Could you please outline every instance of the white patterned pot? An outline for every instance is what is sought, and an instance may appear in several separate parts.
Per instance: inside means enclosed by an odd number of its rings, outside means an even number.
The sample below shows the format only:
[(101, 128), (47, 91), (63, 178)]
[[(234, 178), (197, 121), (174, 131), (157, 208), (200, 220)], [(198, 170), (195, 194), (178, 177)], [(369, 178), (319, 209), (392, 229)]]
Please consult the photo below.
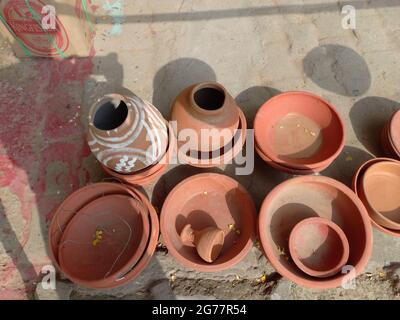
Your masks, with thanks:
[(89, 123), (87, 137), (88, 144), (92, 152), (101, 163), (112, 170), (120, 173), (129, 174), (145, 168), (156, 163), (162, 158), (166, 151), (168, 143), (168, 132), (166, 121), (155, 107), (148, 102), (143, 100), (135, 95), (128, 96), (124, 96), (117, 94), (108, 94), (98, 100), (91, 108), (89, 114)]

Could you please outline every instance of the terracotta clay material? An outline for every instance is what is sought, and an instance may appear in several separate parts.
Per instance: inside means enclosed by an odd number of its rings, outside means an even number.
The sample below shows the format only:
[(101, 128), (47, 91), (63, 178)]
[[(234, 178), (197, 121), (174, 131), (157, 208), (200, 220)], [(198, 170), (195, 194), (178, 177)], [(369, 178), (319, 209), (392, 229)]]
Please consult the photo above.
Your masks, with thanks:
[(215, 227), (208, 227), (199, 231), (193, 230), (192, 226), (189, 224), (182, 229), (180, 236), (182, 243), (188, 246), (195, 246), (198, 253), (201, 258), (207, 262), (211, 263), (218, 258), (221, 252), (224, 242), (225, 235), (223, 230)]
[(112, 170), (103, 165), (101, 165), (104, 172), (110, 176), (114, 177), (120, 181), (129, 184), (136, 186), (145, 186), (150, 184), (159, 178), (167, 169), (170, 162), (170, 159), (175, 152), (176, 148), (176, 143), (172, 128), (173, 127), (169, 126), (169, 140), (168, 147), (164, 155), (160, 161), (156, 163), (151, 166), (136, 172), (129, 174), (122, 174)]
[(207, 168), (219, 166), (232, 163), (232, 161), (242, 150), (246, 140), (247, 123), (246, 118), (242, 110), (238, 107), (239, 115), (239, 126), (232, 141), (219, 150), (212, 152), (200, 152), (192, 150), (185, 153), (183, 151), (184, 147), (178, 148), (178, 155), (180, 163), (188, 164), (195, 167), (203, 168)]
[(389, 131), (389, 123), (387, 123), (383, 128), (381, 134), (381, 146), (383, 151), (385, 155), (391, 158), (398, 158), (398, 157), (394, 148), (390, 140)]
[(361, 186), (359, 190), (361, 199), (365, 199), (370, 209), (370, 213), (373, 219), (379, 224), (387, 228), (395, 230), (400, 230), (400, 198), (399, 194), (400, 188), (400, 164), (393, 162), (380, 162), (371, 165), (366, 171), (363, 176)]
[(320, 218), (309, 218), (301, 221), (294, 227), (290, 234), (289, 241), (289, 249), (291, 257), (296, 265), (304, 272), (311, 276), (323, 278), (329, 277), (341, 272), (342, 267), (346, 264), (349, 256), (349, 243), (343, 231), (338, 226), (328, 219)]
[[(186, 136), (185, 130), (189, 129), (197, 135), (191, 137), (191, 139), (185, 143), (193, 150), (198, 150), (202, 152), (208, 152), (212, 150), (218, 150), (233, 139), (235, 132), (239, 125), (239, 112), (238, 107), (232, 97), (221, 84), (214, 82), (204, 82), (189, 87), (182, 91), (175, 100), (172, 106), (171, 113), (171, 120), (176, 122), (176, 135), (179, 139), (181, 133)], [(185, 142), (178, 141), (178, 148)], [(212, 137), (207, 135), (212, 132)]]
[(261, 151), (269, 158), (277, 164), (290, 168), (312, 170), (327, 166), (333, 162), (343, 149), (345, 137), (343, 122), (333, 106), (325, 100), (313, 94), (305, 92), (288, 92), (276, 96), (266, 102), (257, 112), (254, 123), (255, 139)]
[(59, 262), (64, 273), (74, 282), (88, 287), (97, 286), (95, 282), (107, 281), (109, 277), (114, 281), (137, 263), (145, 250), (149, 235), (149, 222), (142, 206), (138, 201), (129, 196), (121, 195), (108, 195), (91, 202), (79, 211), (70, 222), (63, 234), (59, 248)]
[[(252, 247), (255, 230), (256, 209), (250, 195), (237, 181), (224, 175), (212, 173), (204, 173), (187, 178), (176, 186), (168, 195), (163, 206), (160, 218), (160, 224), (163, 240), (169, 251), (181, 264), (189, 268), (204, 272), (214, 272), (226, 269), (241, 261)], [(189, 224), (192, 226), (194, 230), (201, 230), (208, 227), (214, 227), (224, 231), (225, 235), (224, 243), (219, 256), (214, 262), (209, 263), (200, 258), (195, 248), (184, 244), (181, 239), (180, 235), (184, 227)]]
[(390, 122), (388, 131), (389, 133), (389, 138), (393, 148), (395, 150), (397, 157), (399, 157), (400, 159), (400, 110), (393, 115), (393, 116)]
[(264, 154), (262, 152), (257, 145), (258, 144), (255, 144), (255, 148), (256, 152), (260, 157), (263, 160), (274, 169), (293, 175), (311, 175), (319, 172), (324, 170), (329, 166), (319, 168), (319, 169), (310, 170), (300, 169), (296, 169), (288, 168), (282, 165), (275, 163)]
[(297, 284), (312, 288), (334, 288), (342, 285), (346, 274), (339, 274), (326, 278), (314, 278), (303, 273), (290, 258), (288, 240), (291, 232), (295, 225), (305, 219), (315, 217), (325, 218), (333, 222), (343, 230), (348, 240), (350, 253), (347, 264), (353, 267), (355, 276), (361, 274), (367, 263), (372, 251), (372, 230), (368, 214), (360, 199), (347, 187), (338, 181), (322, 176), (305, 176), (291, 179), (280, 184), (269, 193), (262, 204), (259, 217), (259, 234), (262, 246), (270, 262), (279, 273)]
[(146, 197), (136, 189), (128, 187), (120, 183), (102, 182), (89, 185), (77, 190), (67, 197), (56, 209), (48, 229), (49, 234), (48, 238), (50, 250), (50, 256), (55, 266), (61, 271), (58, 261), (58, 246), (65, 228), (80, 208), (100, 197), (112, 194), (117, 194), (128, 195), (141, 202), (148, 212), (148, 218), (150, 225), (150, 236), (147, 243), (147, 248), (136, 265), (115, 281), (104, 281), (100, 284), (98, 283), (91, 288), (112, 288), (120, 286), (136, 278), (147, 266), (151, 259), (156, 247), (159, 235), (159, 225), (157, 213)]
[[(352, 188), (355, 193), (359, 196), (360, 196), (358, 189), (361, 188), (361, 179), (363, 176), (365, 172), (372, 164), (384, 161), (395, 162), (400, 163), (399, 161), (389, 158), (375, 158), (366, 162), (360, 166), (353, 178), (352, 183)], [(400, 231), (399, 231), (388, 229), (380, 225), (372, 219), (371, 214), (370, 215), (371, 223), (373, 227), (382, 232), (395, 237), (400, 237)], [(371, 209), (367, 207), (369, 213)]]
[(159, 161), (165, 153), (168, 142), (168, 129), (162, 116), (156, 108), (149, 103), (134, 95), (129, 97), (116, 94), (109, 94), (98, 100), (91, 108), (89, 114), (89, 125), (87, 139), (90, 148), (94, 155), (102, 164), (110, 169), (120, 173), (132, 173), (146, 168)]

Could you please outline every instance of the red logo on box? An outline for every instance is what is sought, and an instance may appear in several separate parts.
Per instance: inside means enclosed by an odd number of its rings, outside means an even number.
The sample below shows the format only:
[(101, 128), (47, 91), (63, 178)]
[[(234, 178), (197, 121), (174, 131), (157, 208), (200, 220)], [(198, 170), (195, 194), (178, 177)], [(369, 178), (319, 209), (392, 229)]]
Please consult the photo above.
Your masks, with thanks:
[[(44, 56), (58, 56), (59, 54), (55, 44), (63, 52), (68, 49), (69, 43), (68, 35), (64, 27), (56, 16), (56, 30), (48, 30), (44, 31), (35, 19), (25, 1), (26, 0), (10, 0), (4, 8), (4, 16), (6, 21), (18, 38), (20, 38), (31, 52), (37, 55)], [(41, 23), (42, 16), (41, 11), (45, 4), (39, 0), (29, 0), (29, 3)]]

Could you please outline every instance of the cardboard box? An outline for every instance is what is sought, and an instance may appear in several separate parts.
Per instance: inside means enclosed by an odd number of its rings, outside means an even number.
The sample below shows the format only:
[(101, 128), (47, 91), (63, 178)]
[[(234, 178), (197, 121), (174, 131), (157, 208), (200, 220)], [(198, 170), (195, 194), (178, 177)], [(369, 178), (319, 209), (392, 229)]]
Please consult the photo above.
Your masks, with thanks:
[[(74, 56), (81, 57), (86, 57), (90, 54), (94, 33), (94, 18), (91, 0), (0, 0), (0, 31), (10, 43), (15, 53), (18, 57), (36, 56), (40, 57), (63, 58)], [(55, 25), (54, 29), (50, 28)]]

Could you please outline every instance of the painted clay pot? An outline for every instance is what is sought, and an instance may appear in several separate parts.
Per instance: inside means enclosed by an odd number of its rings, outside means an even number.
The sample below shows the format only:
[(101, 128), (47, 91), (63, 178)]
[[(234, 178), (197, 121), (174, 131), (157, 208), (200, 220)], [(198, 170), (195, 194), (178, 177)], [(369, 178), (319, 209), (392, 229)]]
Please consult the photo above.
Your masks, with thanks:
[(150, 226), (150, 236), (148, 240), (146, 249), (139, 261), (124, 274), (120, 276), (117, 280), (107, 281), (100, 281), (92, 284), (90, 288), (114, 288), (123, 285), (136, 278), (148, 265), (153, 255), (158, 241), (159, 233), (159, 225), (158, 216), (154, 208), (146, 197), (136, 189), (130, 188), (120, 183), (102, 182), (89, 185), (79, 189), (68, 196), (56, 209), (48, 229), (48, 238), (50, 250), (50, 256), (57, 269), (62, 271), (58, 259), (58, 248), (65, 228), (78, 211), (87, 204), (97, 199), (106, 195), (115, 194), (128, 195), (141, 202), (148, 212), (148, 219)]
[(68, 278), (74, 282), (89, 287), (101, 281), (106, 281), (110, 278), (115, 281), (137, 263), (145, 250), (149, 236), (149, 222), (147, 216), (147, 212), (138, 201), (129, 196), (123, 195), (109, 195), (96, 199), (80, 210), (72, 219), (63, 233), (59, 247), (59, 260), (61, 268)]
[(400, 187), (400, 164), (395, 162), (389, 162), (386, 161), (373, 164), (365, 171), (361, 183), (361, 188), (359, 189), (360, 197), (367, 206), (372, 217), (376, 222), (384, 227), (394, 230), (400, 230), (400, 199), (399, 195)]
[(290, 234), (289, 241), (289, 249), (291, 257), (300, 270), (311, 276), (322, 278), (333, 276), (341, 272), (342, 268), (347, 262), (349, 255), (349, 243), (343, 231), (334, 223), (328, 219), (320, 218), (309, 218), (301, 221), (294, 227)]
[(223, 230), (215, 227), (208, 227), (199, 231), (193, 230), (192, 226), (188, 223), (182, 230), (180, 237), (182, 241), (185, 245), (191, 246), (195, 246), (198, 253), (201, 258), (205, 261), (211, 263), (217, 259), (221, 252), (224, 243), (224, 239), (225, 235)]
[(343, 122), (333, 106), (323, 98), (307, 92), (288, 92), (276, 96), (266, 102), (257, 112), (254, 123), (255, 139), (261, 151), (270, 159), (279, 165), (295, 169), (312, 170), (329, 166), (340, 153), (344, 146), (345, 135)]
[(242, 110), (238, 107), (239, 115), (239, 126), (232, 141), (219, 150), (212, 152), (200, 152), (192, 150), (188, 150), (184, 153), (185, 147), (178, 148), (177, 152), (180, 164), (188, 164), (195, 167), (203, 168), (207, 168), (219, 166), (232, 163), (232, 161), (242, 150), (246, 140), (247, 123), (246, 118)]
[(347, 237), (349, 245), (349, 258), (347, 263), (351, 268), (356, 276), (362, 273), (370, 257), (372, 249), (372, 230), (368, 213), (359, 198), (345, 185), (331, 178), (320, 176), (306, 176), (290, 179), (280, 184), (269, 193), (263, 202), (259, 216), (259, 233), (261, 244), (268, 259), (276, 270), (283, 276), (300, 285), (311, 288), (333, 288), (341, 286), (347, 274), (339, 274), (326, 278), (318, 278), (312, 277), (302, 272), (290, 258), (288, 239), (293, 228), (301, 221), (308, 218), (319, 217), (327, 219), (333, 222), (341, 228)]
[(103, 165), (101, 165), (104, 172), (120, 181), (131, 185), (138, 186), (146, 186), (157, 180), (167, 169), (171, 158), (176, 151), (176, 141), (174, 137), (173, 130), (171, 126), (169, 126), (169, 141), (167, 149), (164, 155), (160, 161), (146, 168), (130, 174), (122, 174), (110, 169)]
[[(237, 181), (224, 175), (212, 173), (205, 173), (192, 176), (179, 183), (168, 195), (163, 205), (160, 220), (160, 226), (163, 240), (168, 249), (169, 253), (183, 265), (201, 272), (215, 272), (229, 268), (243, 259), (252, 247), (255, 232), (256, 210), (250, 195)], [(225, 235), (224, 243), (220, 254), (216, 260), (211, 263), (204, 261), (198, 254), (196, 248), (184, 244), (180, 236), (184, 227), (189, 224), (192, 226), (194, 230), (202, 230), (208, 227), (214, 227), (224, 231)]]
[(110, 169), (120, 173), (132, 173), (146, 168), (159, 161), (165, 153), (168, 143), (168, 131), (164, 119), (157, 109), (149, 103), (134, 95), (128, 97), (116, 94), (109, 94), (98, 100), (91, 108), (89, 114), (89, 125), (87, 139), (90, 149), (95, 156), (102, 164)]
[[(352, 188), (355, 193), (360, 197), (361, 191), (361, 181), (363, 176), (365, 172), (372, 164), (384, 161), (395, 162), (400, 163), (400, 162), (390, 158), (374, 158), (362, 164), (355, 174), (352, 181)], [(382, 232), (389, 235), (396, 237), (400, 237), (400, 230), (398, 231), (389, 229), (382, 226), (373, 220), (371, 212), (371, 208), (368, 208), (368, 204), (366, 202), (364, 203), (365, 199), (361, 199), (369, 212), (371, 223), (373, 227)], [(358, 191), (360, 188), (360, 192)]]
[[(171, 114), (171, 120), (176, 122), (176, 137), (178, 137), (178, 146), (187, 145), (189, 150), (197, 150), (201, 152), (209, 152), (213, 150), (219, 150), (233, 139), (235, 132), (239, 125), (239, 110), (233, 98), (220, 83), (212, 82), (205, 82), (188, 87), (180, 93), (172, 105)], [(183, 138), (189, 137), (187, 142), (180, 141), (182, 134)]]

